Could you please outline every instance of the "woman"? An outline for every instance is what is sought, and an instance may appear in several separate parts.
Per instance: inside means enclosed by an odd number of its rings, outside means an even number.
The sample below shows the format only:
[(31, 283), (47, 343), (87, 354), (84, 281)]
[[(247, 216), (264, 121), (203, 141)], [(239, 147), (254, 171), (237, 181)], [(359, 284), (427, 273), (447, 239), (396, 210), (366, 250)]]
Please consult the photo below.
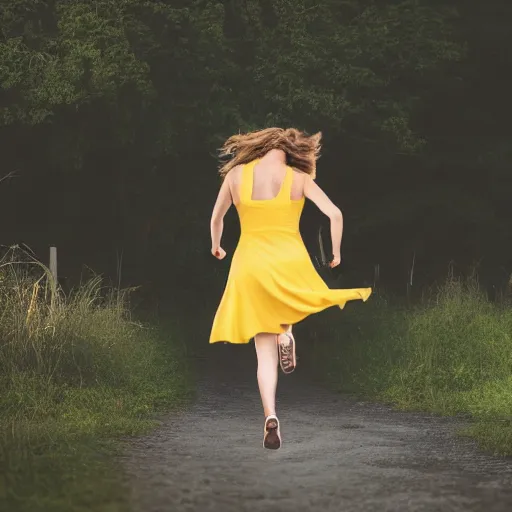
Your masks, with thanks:
[(358, 299), (366, 301), (371, 292), (371, 288), (351, 289), (329, 289), (315, 269), (304, 245), (299, 230), (299, 222), (305, 199), (310, 199), (330, 219), (333, 256), (330, 267), (339, 266), (343, 221), (342, 213), (315, 183), (316, 161), (319, 155), (321, 134), (310, 136), (295, 129), (268, 128), (260, 131), (230, 137), (221, 150), (221, 156), (232, 155), (231, 160), (219, 169), (223, 180), (211, 219), (212, 254), (221, 261), (227, 255), (221, 247), (223, 218), (233, 202), (238, 212), (241, 226), (241, 236), (233, 257), (227, 284), (213, 323), (210, 342), (248, 343), (254, 337), (258, 363), (257, 378), (265, 417), (263, 446), (270, 449), (278, 449), (281, 445), (280, 423), (276, 415), (275, 400), (279, 363), (286, 374), (292, 372), (296, 367), (295, 343), (291, 327), (308, 315), (336, 305), (342, 309), (347, 301)]

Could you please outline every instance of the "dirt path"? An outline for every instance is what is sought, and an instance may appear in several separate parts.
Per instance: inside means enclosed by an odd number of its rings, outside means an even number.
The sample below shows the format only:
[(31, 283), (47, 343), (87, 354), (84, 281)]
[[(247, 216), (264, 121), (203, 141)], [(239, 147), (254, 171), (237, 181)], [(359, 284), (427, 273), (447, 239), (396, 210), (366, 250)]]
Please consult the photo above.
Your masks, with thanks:
[(218, 511), (223, 512), (264, 511), (385, 512), (478, 511), (495, 512), (512, 510), (512, 461), (489, 457), (479, 452), (471, 441), (454, 437), (453, 431), (461, 425), (456, 420), (425, 415), (395, 412), (385, 406), (362, 404), (307, 384), (300, 370), (281, 378), (278, 410), (283, 432), (283, 448), (275, 452), (262, 449), (263, 420), (256, 386), (253, 347), (218, 346), (212, 347), (209, 367), (204, 366), (198, 401), (186, 412), (165, 420), (161, 428), (150, 435), (136, 441), (130, 454), (124, 461), (130, 480), (134, 512)]

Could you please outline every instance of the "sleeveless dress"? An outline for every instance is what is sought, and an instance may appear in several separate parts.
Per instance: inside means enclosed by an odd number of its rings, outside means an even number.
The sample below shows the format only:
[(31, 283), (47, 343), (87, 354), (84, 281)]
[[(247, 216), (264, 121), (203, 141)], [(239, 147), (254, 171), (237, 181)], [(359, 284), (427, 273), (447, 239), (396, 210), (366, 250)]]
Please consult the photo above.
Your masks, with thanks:
[(317, 272), (306, 249), (299, 231), (299, 223), (305, 199), (291, 200), (293, 170), (288, 166), (280, 191), (275, 198), (267, 200), (251, 199), (253, 186), (253, 171), (258, 159), (243, 166), (239, 203), (236, 208), (240, 219), (241, 235), (233, 257), (224, 293), (214, 319), (209, 342), (248, 343), (257, 333), (285, 333), (284, 325), (297, 323), (309, 315), (333, 306), (343, 307), (347, 301), (361, 299), (366, 302), (371, 293), (371, 288), (345, 289), (330, 289)]

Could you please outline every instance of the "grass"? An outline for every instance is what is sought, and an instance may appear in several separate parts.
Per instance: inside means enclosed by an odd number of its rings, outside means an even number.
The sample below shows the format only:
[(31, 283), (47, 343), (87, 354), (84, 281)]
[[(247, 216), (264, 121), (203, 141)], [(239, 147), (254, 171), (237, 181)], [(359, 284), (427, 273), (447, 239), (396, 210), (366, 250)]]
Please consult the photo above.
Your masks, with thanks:
[(144, 432), (156, 425), (156, 414), (180, 406), (190, 395), (190, 378), (184, 362), (184, 348), (178, 343), (178, 330), (151, 328), (132, 320), (128, 306), (128, 292), (103, 289), (101, 279), (96, 276), (67, 295), (56, 289), (48, 269), (34, 261), (20, 261), (20, 254), (11, 252), (0, 263), (0, 510), (25, 512), (126, 511), (128, 507), (122, 472), (114, 456), (122, 451), (122, 438)]
[(471, 426), (461, 433), (476, 438), (484, 448), (497, 454), (512, 455), (512, 307), (504, 303), (491, 303), (480, 289), (475, 278), (463, 280), (451, 277), (434, 293), (417, 305), (407, 306), (375, 294), (366, 304), (348, 305), (342, 315), (335, 311), (331, 311), (311, 325), (315, 341), (310, 355), (315, 373), (332, 388), (392, 403), (403, 410), (424, 410), (446, 415), (468, 415), (474, 420)]

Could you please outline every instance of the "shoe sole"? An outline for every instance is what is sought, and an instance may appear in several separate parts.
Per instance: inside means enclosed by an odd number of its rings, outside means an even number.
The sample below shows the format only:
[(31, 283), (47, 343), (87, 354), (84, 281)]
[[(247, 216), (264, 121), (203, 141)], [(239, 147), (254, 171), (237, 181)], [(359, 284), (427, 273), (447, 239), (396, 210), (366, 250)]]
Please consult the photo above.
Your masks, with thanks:
[(263, 447), (269, 449), (276, 450), (280, 448), (282, 444), (280, 436), (279, 420), (272, 418), (266, 421), (265, 425), (264, 434)]

